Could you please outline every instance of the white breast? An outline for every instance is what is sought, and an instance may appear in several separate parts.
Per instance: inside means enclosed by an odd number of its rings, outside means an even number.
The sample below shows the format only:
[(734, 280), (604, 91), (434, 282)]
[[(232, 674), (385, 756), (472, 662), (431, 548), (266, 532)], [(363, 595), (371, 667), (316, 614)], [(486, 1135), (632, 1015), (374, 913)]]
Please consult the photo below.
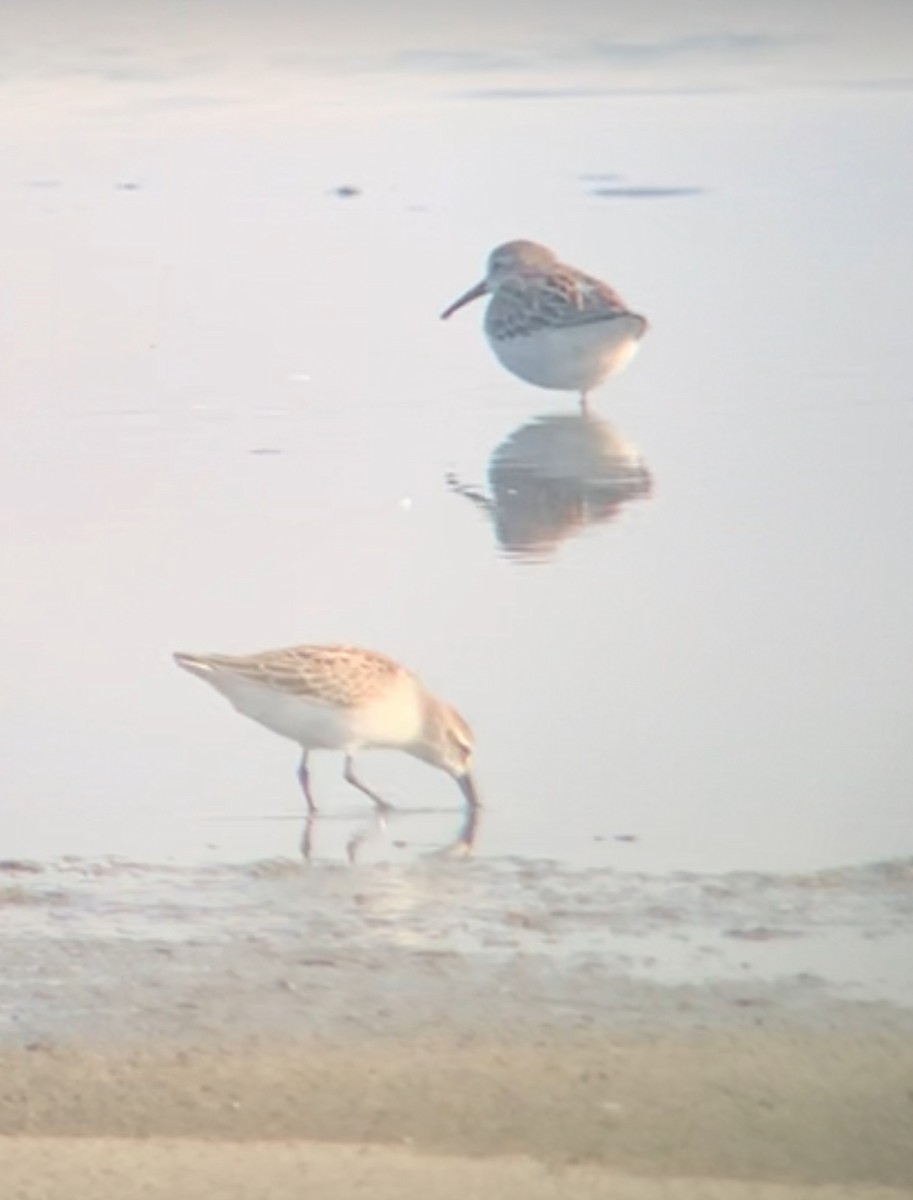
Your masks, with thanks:
[(351, 729), (347, 710), (265, 687), (253, 681), (234, 677), (220, 688), (237, 710), (280, 735), (296, 742), (308, 749), (344, 749), (351, 741)]
[(405, 746), (415, 740), (421, 731), (423, 716), (419, 693), (413, 681), (407, 676), (376, 699), (353, 707), (343, 707), (306, 696), (290, 694), (239, 676), (223, 676), (216, 685), (239, 712), (307, 749), (335, 749), (351, 752), (366, 746)]
[(490, 344), (502, 365), (525, 381), (544, 388), (586, 392), (625, 366), (637, 350), (643, 327), (643, 319), (632, 314), (619, 316), (609, 320), (551, 327), (545, 326), (537, 328), (528, 334), (502, 338), (489, 335)]

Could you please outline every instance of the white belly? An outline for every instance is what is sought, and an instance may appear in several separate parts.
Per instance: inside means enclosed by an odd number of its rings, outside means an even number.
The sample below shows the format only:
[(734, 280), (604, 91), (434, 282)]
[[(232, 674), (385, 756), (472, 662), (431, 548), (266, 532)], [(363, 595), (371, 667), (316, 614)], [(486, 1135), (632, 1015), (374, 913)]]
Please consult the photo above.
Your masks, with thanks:
[(352, 752), (363, 746), (394, 747), (409, 745), (421, 731), (423, 715), (413, 686), (402, 686), (393, 691), (388, 690), (382, 699), (350, 708), (342, 707), (307, 697), (274, 690), (242, 677), (222, 677), (217, 686), (238, 711), (280, 735), (296, 742), (305, 749), (332, 749)]
[(610, 320), (567, 326), (537, 328), (528, 334), (499, 339), (489, 335), (489, 341), (500, 362), (515, 375), (537, 386), (551, 389), (586, 392), (595, 387), (610, 375), (620, 371), (632, 358), (638, 347), (643, 328), (642, 318), (633, 315), (616, 317)]

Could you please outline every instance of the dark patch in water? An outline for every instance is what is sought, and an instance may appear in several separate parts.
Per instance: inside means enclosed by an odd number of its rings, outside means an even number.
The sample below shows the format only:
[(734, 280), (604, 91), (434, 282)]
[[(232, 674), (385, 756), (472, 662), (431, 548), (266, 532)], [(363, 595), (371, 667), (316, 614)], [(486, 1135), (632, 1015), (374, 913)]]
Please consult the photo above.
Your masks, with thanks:
[(701, 195), (705, 189), (699, 187), (683, 186), (629, 186), (590, 188), (590, 195), (602, 198), (665, 198)]
[(764, 55), (781, 49), (794, 40), (758, 33), (720, 32), (651, 41), (595, 41), (588, 46), (588, 56), (627, 64), (708, 55), (716, 55), (740, 57)]

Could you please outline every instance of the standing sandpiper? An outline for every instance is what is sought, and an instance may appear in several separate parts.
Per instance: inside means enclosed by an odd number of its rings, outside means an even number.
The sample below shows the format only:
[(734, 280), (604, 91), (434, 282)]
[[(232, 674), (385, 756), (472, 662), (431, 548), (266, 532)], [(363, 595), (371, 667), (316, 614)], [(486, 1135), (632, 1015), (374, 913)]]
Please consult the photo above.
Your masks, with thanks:
[(615, 291), (606, 284), (562, 262), (548, 248), (534, 242), (519, 240), (499, 245), (489, 256), (485, 279), (458, 298), (442, 314), (443, 320), (472, 300), (490, 293), (484, 324), (489, 344), (500, 362), (512, 373), (539, 387), (578, 392), (584, 405), (589, 392), (610, 375), (619, 372), (632, 357), (648, 327), (647, 319), (629, 310)]
[(212, 684), (238, 711), (301, 745), (303, 752), (298, 774), (310, 814), (317, 811), (311, 790), (308, 769), (309, 751), (321, 749), (340, 750), (345, 754), (344, 779), (370, 797), (382, 812), (393, 807), (358, 779), (353, 770), (352, 754), (363, 748), (400, 749), (446, 772), (456, 780), (471, 811), (480, 803), (470, 774), (473, 743), (470, 727), (456, 711), (427, 692), (413, 674), (387, 656), (348, 645), (306, 645), (242, 656), (174, 654), (176, 664)]

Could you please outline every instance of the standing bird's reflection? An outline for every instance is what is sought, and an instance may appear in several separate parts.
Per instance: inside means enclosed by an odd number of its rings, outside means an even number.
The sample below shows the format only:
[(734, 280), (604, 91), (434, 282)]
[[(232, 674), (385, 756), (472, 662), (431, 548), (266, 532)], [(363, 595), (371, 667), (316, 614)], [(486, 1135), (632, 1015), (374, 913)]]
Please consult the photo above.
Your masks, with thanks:
[(447, 481), (453, 491), (469, 499), (491, 517), (500, 546), (507, 555), (534, 560), (547, 558), (571, 535), (586, 528), (611, 521), (628, 501), (650, 496), (653, 480), (636, 447), (626, 441), (614, 426), (586, 409), (579, 413), (544, 415), (518, 428), (492, 452), (488, 474), (491, 496), (463, 484), (451, 474)]

